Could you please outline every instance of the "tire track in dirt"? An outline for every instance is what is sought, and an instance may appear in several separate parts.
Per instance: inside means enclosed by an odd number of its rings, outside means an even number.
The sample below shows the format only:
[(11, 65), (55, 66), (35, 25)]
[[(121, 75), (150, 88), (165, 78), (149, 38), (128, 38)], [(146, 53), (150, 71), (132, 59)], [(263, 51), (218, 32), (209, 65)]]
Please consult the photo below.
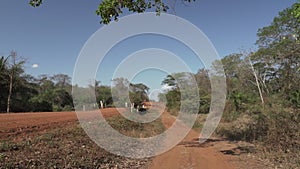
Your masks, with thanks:
[[(229, 159), (223, 154), (215, 149), (211, 147), (191, 146), (198, 140), (199, 134), (193, 130), (191, 130), (181, 143), (177, 145), (169, 151), (155, 157), (154, 158), (151, 165), (150, 164), (150, 169), (230, 169), (235, 168), (229, 161)], [(172, 127), (170, 126), (175, 122), (175, 118), (165, 111), (162, 116), (162, 121), (166, 128)]]

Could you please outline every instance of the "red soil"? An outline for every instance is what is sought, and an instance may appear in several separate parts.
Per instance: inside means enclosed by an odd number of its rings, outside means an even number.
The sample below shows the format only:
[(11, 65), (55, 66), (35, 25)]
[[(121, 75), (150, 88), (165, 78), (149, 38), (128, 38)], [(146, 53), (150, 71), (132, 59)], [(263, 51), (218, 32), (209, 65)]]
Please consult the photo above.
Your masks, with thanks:
[[(78, 122), (77, 116), (75, 112), (41, 112), (37, 113), (16, 113), (0, 114), (0, 140), (5, 140), (10, 139), (11, 136), (15, 136), (12, 138), (15, 139), (19, 136), (31, 134), (35, 134), (47, 131), (47, 130), (59, 127), (65, 127), (63, 126), (74, 124)], [(107, 108), (107, 109), (100, 110), (104, 117), (109, 117), (120, 113), (113, 108)]]

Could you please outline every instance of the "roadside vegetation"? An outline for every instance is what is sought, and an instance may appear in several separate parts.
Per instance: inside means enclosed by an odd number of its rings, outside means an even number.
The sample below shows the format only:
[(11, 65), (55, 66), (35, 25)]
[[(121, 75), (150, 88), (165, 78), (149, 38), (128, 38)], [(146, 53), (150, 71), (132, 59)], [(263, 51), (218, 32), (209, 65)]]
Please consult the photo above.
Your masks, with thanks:
[[(262, 157), (268, 159), (276, 166), (287, 168), (299, 168), (300, 160), (300, 86), (300, 20), (293, 15), (293, 11), (296, 5), (295, 5), (280, 12), (270, 25), (259, 29), (257, 34), (258, 38), (256, 43), (258, 48), (256, 51), (244, 51), (226, 56), (219, 62), (215, 62), (213, 69), (216, 71), (221, 68), (221, 62), (226, 76), (227, 90), (227, 99), (222, 121), (216, 133), (220, 136), (236, 141), (242, 140), (255, 143)], [(176, 116), (181, 104), (180, 99), (183, 91), (177, 85), (185, 78), (184, 73), (177, 73), (166, 77), (163, 83), (173, 87), (166, 93), (160, 95), (161, 100), (167, 99), (167, 109)], [(205, 114), (209, 113), (211, 94), (210, 96), (209, 70), (201, 69), (194, 75), (199, 87), (200, 101), (199, 114)], [(205, 115), (200, 115), (194, 127), (200, 129), (205, 119)]]
[[(40, 75), (36, 77), (26, 73), (24, 69), (26, 62), (22, 57), (18, 56), (16, 52), (12, 51), (10, 55), (6, 57), (0, 57), (0, 90), (1, 88), (0, 97), (0, 113), (11, 112), (46, 112), (69, 111), (74, 111), (74, 102), (77, 109), (82, 110), (83, 105), (85, 105), (86, 109), (100, 107), (100, 101), (102, 101), (104, 107), (124, 107), (126, 101), (130, 107), (130, 102), (135, 103), (135, 109), (138, 105), (140, 106), (145, 101), (149, 101), (147, 94), (150, 88), (141, 83), (136, 84), (130, 83), (126, 78), (117, 78), (113, 80), (114, 84), (113, 87), (102, 85), (100, 81), (93, 81), (88, 87), (72, 86), (70, 77), (64, 74), (48, 75)], [(91, 101), (91, 92), (95, 92), (97, 105), (90, 105)], [(76, 92), (77, 100), (73, 100), (72, 95), (72, 87)], [(123, 91), (128, 91), (130, 100), (126, 100), (128, 95)]]

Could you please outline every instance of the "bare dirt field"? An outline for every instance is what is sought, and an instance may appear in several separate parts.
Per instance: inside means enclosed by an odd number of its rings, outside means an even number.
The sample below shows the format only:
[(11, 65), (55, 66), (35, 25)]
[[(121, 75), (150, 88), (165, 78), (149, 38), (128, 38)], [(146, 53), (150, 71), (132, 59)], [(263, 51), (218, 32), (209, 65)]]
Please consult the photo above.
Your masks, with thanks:
[[(14, 139), (25, 134), (36, 134), (42, 132), (44, 132), (48, 130), (73, 124), (78, 122), (76, 112), (38, 112), (36, 113), (16, 113), (0, 114), (0, 140), (4, 140), (13, 137)], [(101, 112), (104, 117), (109, 117), (120, 113), (113, 108), (102, 109)]]

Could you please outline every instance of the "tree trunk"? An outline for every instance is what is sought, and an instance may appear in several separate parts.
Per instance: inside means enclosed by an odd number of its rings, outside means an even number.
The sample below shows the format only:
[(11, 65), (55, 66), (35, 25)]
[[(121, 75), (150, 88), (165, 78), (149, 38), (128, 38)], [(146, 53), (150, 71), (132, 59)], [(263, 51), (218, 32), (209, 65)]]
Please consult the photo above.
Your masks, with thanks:
[(11, 112), (10, 111), (10, 104), (12, 92), (13, 82), (13, 72), (10, 76), (9, 74), (10, 79), (9, 92), (7, 102), (7, 113)]
[(259, 81), (256, 73), (251, 60), (250, 57), (248, 57), (251, 68), (256, 81), (257, 86), (259, 93), (262, 105), (264, 106), (264, 99), (262, 95), (262, 91), (261, 90)]
[(14, 68), (15, 70), (16, 60), (16, 52), (12, 51), (10, 57), (12, 57), (12, 61), (10, 69), (12, 69), (9, 71), (11, 71), (9, 75), (10, 79), (9, 90), (7, 102), (7, 113), (11, 112), (10, 111), (10, 105), (12, 93), (13, 85), (13, 80), (15, 71)]

